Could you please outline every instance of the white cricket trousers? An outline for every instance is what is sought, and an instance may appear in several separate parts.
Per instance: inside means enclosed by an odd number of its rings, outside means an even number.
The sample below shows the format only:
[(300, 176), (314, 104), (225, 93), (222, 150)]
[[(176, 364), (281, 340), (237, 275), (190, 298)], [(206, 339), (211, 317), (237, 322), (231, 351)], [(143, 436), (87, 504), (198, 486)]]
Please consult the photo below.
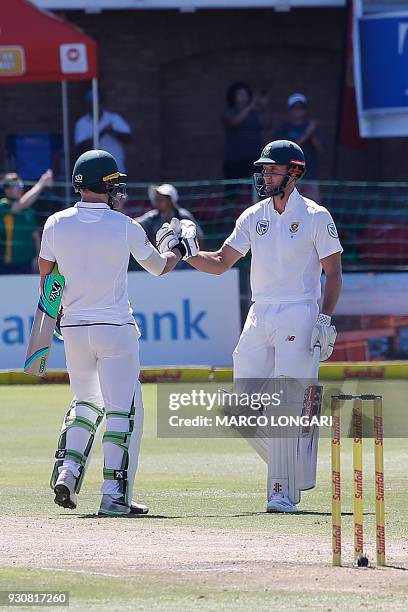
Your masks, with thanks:
[[(139, 376), (140, 371), (139, 352), (139, 333), (135, 325), (130, 323), (124, 325), (96, 324), (62, 327), (65, 348), (66, 362), (70, 380), (70, 385), (75, 401), (90, 402), (102, 408), (107, 415), (106, 422), (106, 432), (127, 432), (133, 430), (128, 443), (129, 462), (128, 473), (128, 492), (130, 499), (137, 467), (143, 426), (143, 406)], [(104, 441), (104, 465), (112, 470), (121, 470), (123, 451), (119, 445)], [(67, 433), (67, 446), (82, 451), (89, 432), (79, 427), (72, 427)], [(117, 480), (105, 478), (102, 488), (103, 493), (118, 494), (120, 488)], [(72, 461), (66, 460), (62, 468), (73, 469)], [(129, 418), (134, 422), (129, 430)], [(112, 411), (120, 414), (109, 416)]]
[(312, 377), (312, 354), (309, 349), (312, 329), (316, 322), (319, 310), (316, 302), (304, 302), (273, 304), (253, 304), (250, 309), (237, 346), (233, 354), (234, 368), (234, 377), (243, 379), (289, 377), (297, 379), (304, 379)]

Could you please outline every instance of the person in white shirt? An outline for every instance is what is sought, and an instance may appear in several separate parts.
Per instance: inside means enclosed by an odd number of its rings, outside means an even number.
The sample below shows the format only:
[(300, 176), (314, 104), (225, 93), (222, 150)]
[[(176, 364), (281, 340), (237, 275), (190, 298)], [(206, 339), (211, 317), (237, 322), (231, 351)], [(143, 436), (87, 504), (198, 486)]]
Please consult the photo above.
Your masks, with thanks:
[[(120, 172), (126, 172), (125, 152), (124, 145), (129, 144), (132, 139), (132, 131), (130, 126), (120, 114), (103, 109), (104, 99), (102, 92), (99, 92), (99, 99), (100, 104), (99, 111), (99, 145), (100, 149), (106, 150), (116, 159)], [(74, 138), (77, 154), (78, 155), (88, 150), (92, 149), (93, 137), (93, 121), (92, 90), (88, 90), (84, 97), (87, 110), (86, 114), (79, 118), (75, 125), (74, 134)]]
[[(252, 304), (238, 344), (233, 354), (235, 382), (244, 381), (253, 383), (254, 379), (276, 379), (282, 389), (282, 377), (299, 381), (317, 378), (317, 372), (312, 372), (314, 347), (320, 345), (320, 361), (328, 359), (332, 353), (336, 334), (331, 318), (341, 290), (341, 247), (334, 222), (327, 209), (302, 196), (296, 188), (296, 181), (302, 178), (306, 164), (302, 149), (292, 141), (281, 140), (268, 143), (255, 165), (262, 167), (262, 172), (254, 175), (257, 191), (264, 199), (245, 210), (238, 219), (232, 233), (217, 252), (200, 252), (187, 262), (198, 270), (213, 274), (221, 274), (229, 269), (251, 249), (252, 254), (251, 271)], [(267, 512), (296, 512), (301, 491), (315, 486), (317, 442), (309, 459), (315, 464), (302, 474), (313, 472), (312, 477), (299, 477), (299, 462), (297, 440), (290, 436), (283, 440), (276, 436), (269, 436), (264, 457), (268, 461)], [(327, 276), (320, 314), (318, 306), (321, 290), (320, 280), (322, 268)], [(181, 221), (182, 225), (192, 222)]]
[(63, 312), (60, 323), (64, 344), (71, 389), (74, 397), (64, 420), (55, 457), (56, 461), (51, 479), (51, 486), (55, 493), (55, 503), (65, 508), (75, 509), (97, 429), (106, 415), (106, 431), (103, 437), (104, 461), (102, 496), (99, 513), (104, 515), (145, 514), (148, 510), (146, 506), (132, 503), (132, 490), (136, 472), (143, 424), (143, 407), (139, 377), (140, 368), (138, 340), (140, 333), (132, 314), (127, 292), (127, 271), (130, 253), (149, 273), (157, 276), (172, 270), (180, 260), (197, 251), (195, 244), (173, 239), (165, 228), (162, 235), (168, 247), (162, 255), (152, 246), (140, 224), (112, 208), (125, 190), (125, 175), (120, 173), (115, 159), (105, 150), (91, 150), (80, 156), (73, 169), (73, 186), (81, 195), (81, 200), (72, 207), (54, 214), (47, 219), (42, 238), (39, 262), (42, 284), (56, 263), (65, 280), (62, 302)]

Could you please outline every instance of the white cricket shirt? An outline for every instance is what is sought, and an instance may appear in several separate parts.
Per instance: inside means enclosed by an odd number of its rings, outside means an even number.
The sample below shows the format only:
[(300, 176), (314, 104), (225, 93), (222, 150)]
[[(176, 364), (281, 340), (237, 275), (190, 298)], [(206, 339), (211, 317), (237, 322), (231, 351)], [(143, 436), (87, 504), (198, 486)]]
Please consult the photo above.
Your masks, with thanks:
[(65, 277), (65, 286), (62, 299), (63, 311), (63, 325), (74, 324), (79, 321), (119, 324), (133, 322), (132, 311), (128, 298), (127, 283), (127, 272), (130, 252), (138, 262), (147, 259), (152, 253), (154, 249), (140, 224), (121, 213), (113, 210), (107, 204), (79, 202), (70, 208), (56, 213), (47, 219), (43, 232), (40, 253), (40, 257), (50, 261), (57, 261), (60, 273)]
[(337, 252), (343, 252), (332, 217), (326, 208), (303, 196), (295, 189), (290, 195), (284, 212), (280, 214), (274, 209), (273, 198), (268, 198), (250, 207), (241, 214), (231, 235), (224, 242), (245, 256), (250, 248), (252, 253), (251, 272), (252, 300), (259, 303), (273, 303), (318, 300), (321, 294), (320, 280), (322, 269), (320, 260)]

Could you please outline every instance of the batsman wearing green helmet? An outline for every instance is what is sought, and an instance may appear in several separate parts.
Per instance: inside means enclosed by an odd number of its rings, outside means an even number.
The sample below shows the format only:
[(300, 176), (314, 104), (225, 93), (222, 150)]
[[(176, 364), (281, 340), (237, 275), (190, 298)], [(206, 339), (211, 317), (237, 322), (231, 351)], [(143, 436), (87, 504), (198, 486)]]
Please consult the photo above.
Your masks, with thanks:
[(112, 209), (117, 200), (126, 195), (126, 183), (127, 175), (119, 172), (116, 161), (110, 153), (102, 150), (91, 150), (82, 154), (77, 160), (74, 166), (72, 174), (72, 183), (76, 192), (80, 192), (86, 188), (87, 190), (98, 194), (108, 194), (108, 199), (107, 203)]
[(81, 198), (73, 207), (57, 212), (46, 220), (42, 240), (39, 261), (42, 284), (57, 262), (59, 270), (66, 280), (62, 300), (63, 312), (60, 325), (64, 341), (66, 360), (73, 400), (65, 416), (56, 451), (51, 486), (55, 494), (55, 503), (65, 508), (75, 509), (97, 431), (102, 419), (106, 416), (106, 430), (103, 436), (104, 462), (102, 492), (99, 514), (111, 516), (147, 513), (147, 506), (132, 503), (132, 490), (136, 472), (143, 425), (143, 407), (139, 377), (139, 330), (133, 317), (127, 291), (127, 271), (130, 253), (150, 273), (157, 276), (172, 270), (181, 259), (197, 252), (195, 240), (175, 238), (173, 231), (165, 231), (162, 237), (162, 255), (153, 247), (140, 224), (114, 209), (126, 190), (126, 176), (120, 173), (115, 159), (105, 150), (92, 150), (80, 155), (73, 168), (72, 183)]
[[(261, 200), (248, 208), (240, 215), (231, 234), (217, 252), (200, 252), (187, 261), (196, 269), (212, 274), (223, 274), (251, 250), (252, 255), (250, 276), (253, 301), (238, 343), (233, 353), (234, 375), (234, 391), (259, 392), (271, 380), (281, 398), (280, 413), (302, 416), (311, 406), (314, 410), (313, 399), (305, 406), (303, 402), (308, 383), (317, 379), (318, 361), (330, 358), (337, 333), (330, 320), (341, 290), (341, 255), (342, 249), (332, 217), (326, 208), (301, 194), (297, 187), (306, 170), (307, 164), (302, 150), (296, 143), (285, 140), (276, 140), (266, 145), (255, 165), (260, 171), (254, 174), (254, 183)], [(267, 512), (296, 512), (301, 492), (315, 486), (317, 454), (317, 441), (316, 428), (301, 428), (296, 434), (284, 432), (247, 438), (268, 464), (267, 495)], [(192, 222), (182, 221), (182, 234), (193, 234)], [(321, 287), (320, 280), (323, 268), (326, 276), (324, 293), (320, 308)]]

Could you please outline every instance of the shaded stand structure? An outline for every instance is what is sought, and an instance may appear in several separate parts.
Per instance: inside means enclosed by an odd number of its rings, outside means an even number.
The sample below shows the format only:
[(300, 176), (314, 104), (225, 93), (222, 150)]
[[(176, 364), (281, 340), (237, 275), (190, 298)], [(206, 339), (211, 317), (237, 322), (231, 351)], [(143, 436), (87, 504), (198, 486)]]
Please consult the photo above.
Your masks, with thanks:
[(65, 202), (69, 200), (70, 186), (70, 153), (68, 101), (68, 81), (92, 81), (93, 101), (93, 138), (94, 148), (98, 148), (98, 122), (99, 114), (97, 46), (95, 41), (86, 35), (78, 28), (61, 17), (50, 12), (39, 9), (27, 0), (15, 0), (3, 4), (0, 14), (0, 84), (4, 85), (20, 83), (61, 82), (62, 122), (64, 158)]

